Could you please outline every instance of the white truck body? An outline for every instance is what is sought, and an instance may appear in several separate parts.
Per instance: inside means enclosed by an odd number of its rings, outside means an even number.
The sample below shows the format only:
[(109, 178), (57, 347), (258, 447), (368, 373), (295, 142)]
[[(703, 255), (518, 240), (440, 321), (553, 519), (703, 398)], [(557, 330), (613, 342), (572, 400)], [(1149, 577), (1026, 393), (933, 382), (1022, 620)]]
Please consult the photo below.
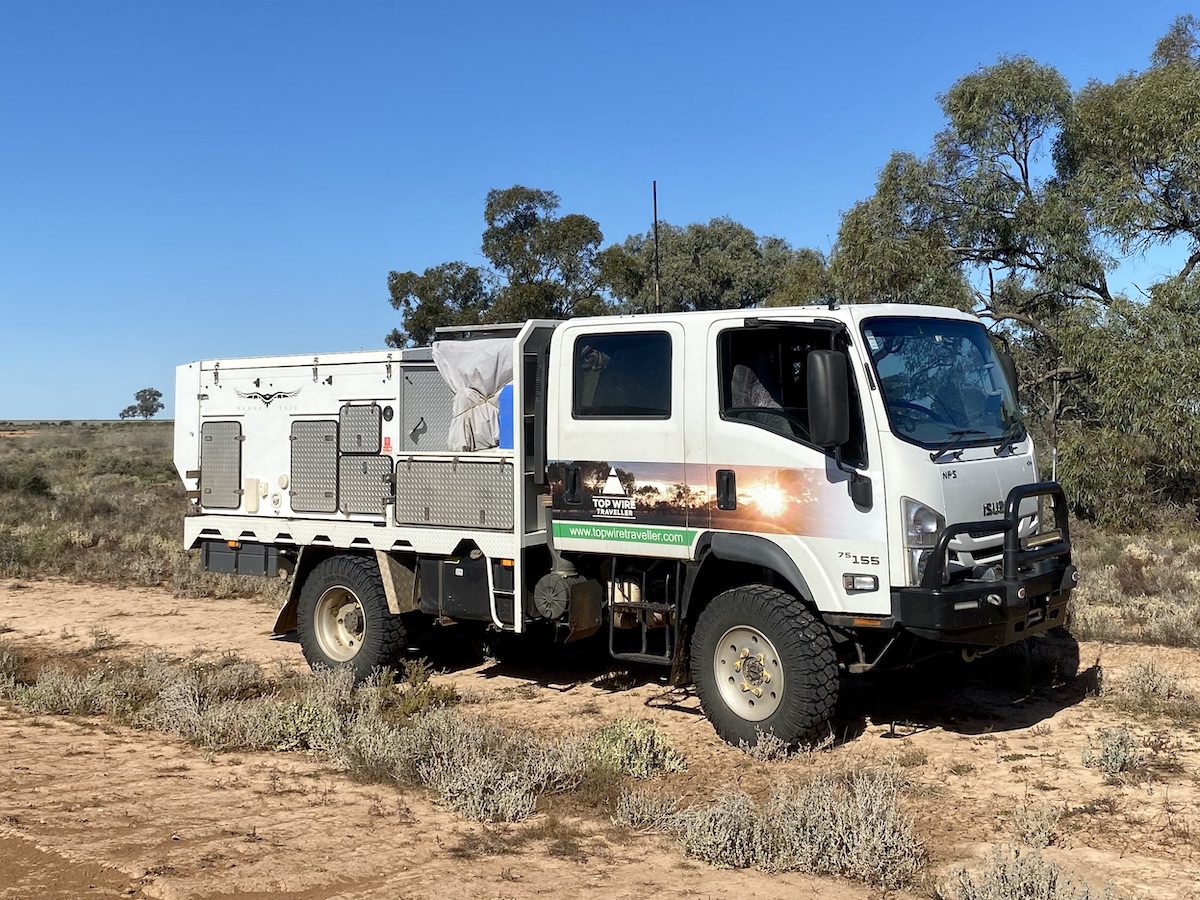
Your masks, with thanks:
[[(1064, 502), (1058, 486), (1039, 484), (1032, 440), (1020, 425), (1013, 387), (977, 318), (951, 309), (887, 304), (625, 316), (445, 330), (439, 340), (503, 339), (512, 342), (512, 447), (462, 451), (446, 446), (454, 399), (426, 348), (196, 362), (177, 371), (175, 460), (195, 507), (183, 526), (186, 547), (212, 547), (218, 570), (243, 571), (223, 548), (263, 547), (297, 585), (276, 627), (291, 627), (305, 571), (302, 548), (315, 559), (337, 552), (375, 554), (393, 615), (414, 610), (486, 622), (495, 629), (522, 632), (538, 619), (568, 619), (576, 570), (599, 587), (603, 615), (614, 634), (633, 613), (642, 627), (641, 647), (613, 655), (681, 662), (689, 607), (710, 599), (705, 580), (740, 566), (784, 587), (822, 618), (842, 653), (853, 646), (859, 670), (878, 663), (899, 633), (969, 646), (996, 646), (1061, 623), (1074, 579)], [(833, 383), (850, 429), (835, 447), (810, 441), (825, 416), (813, 372), (833, 360)], [(667, 630), (661, 653), (647, 650), (648, 622)], [(594, 620), (593, 600), (578, 600), (583, 620)], [(1040, 497), (1054, 502), (1054, 522), (1039, 512)], [(482, 560), (474, 589), (465, 559)]]

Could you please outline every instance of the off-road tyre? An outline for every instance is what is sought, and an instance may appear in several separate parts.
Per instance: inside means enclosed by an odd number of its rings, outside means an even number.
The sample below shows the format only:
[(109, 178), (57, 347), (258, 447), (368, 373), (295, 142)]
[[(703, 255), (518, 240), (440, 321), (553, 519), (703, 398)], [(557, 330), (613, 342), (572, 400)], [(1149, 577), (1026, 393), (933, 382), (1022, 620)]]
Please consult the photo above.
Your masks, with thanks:
[[(733, 745), (757, 743), (760, 734), (771, 733), (791, 745), (817, 745), (827, 740), (839, 690), (839, 668), (828, 628), (796, 597), (786, 591), (755, 583), (729, 590), (712, 599), (699, 615), (692, 635), (690, 658), (691, 676), (705, 713), (719, 736)], [(748, 628), (763, 634), (777, 653), (778, 671), (782, 672), (783, 690), (772, 713), (759, 721), (748, 720), (726, 701), (717, 683), (718, 676), (730, 679), (728, 669), (718, 674), (717, 644), (736, 628)]]
[[(396, 667), (402, 658), (406, 647), (406, 631), (401, 616), (391, 614), (377, 565), (373, 559), (352, 555), (340, 555), (323, 560), (310, 572), (303, 586), (298, 606), (297, 632), (305, 659), (312, 668), (346, 668), (352, 670), (356, 681), (363, 681), (375, 670), (384, 667)], [(332, 657), (322, 646), (317, 618), (322, 599), (338, 589), (346, 590), (355, 597), (361, 608), (362, 624), (361, 639), (356, 641), (350, 658)]]

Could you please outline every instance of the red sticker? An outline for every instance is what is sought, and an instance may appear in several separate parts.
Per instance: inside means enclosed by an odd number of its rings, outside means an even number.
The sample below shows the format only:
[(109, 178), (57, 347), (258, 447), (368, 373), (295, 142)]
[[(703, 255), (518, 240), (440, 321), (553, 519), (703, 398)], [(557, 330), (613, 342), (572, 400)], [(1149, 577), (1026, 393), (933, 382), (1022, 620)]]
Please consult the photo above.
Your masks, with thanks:
[(383, 453), (390, 453), (392, 449), (390, 436), (384, 436), (383, 441)]

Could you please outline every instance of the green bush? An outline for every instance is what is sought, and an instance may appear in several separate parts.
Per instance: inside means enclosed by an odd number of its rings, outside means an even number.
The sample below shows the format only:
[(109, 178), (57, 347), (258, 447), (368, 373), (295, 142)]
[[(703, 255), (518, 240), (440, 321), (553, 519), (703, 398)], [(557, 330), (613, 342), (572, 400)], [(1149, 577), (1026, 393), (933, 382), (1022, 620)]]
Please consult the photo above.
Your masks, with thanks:
[(0, 466), (0, 490), (8, 491), (41, 497), (49, 497), (51, 493), (51, 485), (48, 479), (38, 470), (28, 465), (10, 462)]

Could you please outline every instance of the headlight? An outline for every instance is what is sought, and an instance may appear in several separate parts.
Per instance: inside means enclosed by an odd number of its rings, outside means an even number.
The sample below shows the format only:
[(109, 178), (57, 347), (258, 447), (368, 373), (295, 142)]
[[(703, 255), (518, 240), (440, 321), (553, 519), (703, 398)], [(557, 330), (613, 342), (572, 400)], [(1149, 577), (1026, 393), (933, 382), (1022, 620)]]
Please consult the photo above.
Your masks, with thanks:
[(927, 506), (909, 498), (902, 498), (902, 505), (905, 524), (905, 546), (913, 548), (919, 547), (930, 548), (935, 546), (939, 534), (945, 526), (945, 520), (943, 516)]
[(928, 506), (905, 496), (902, 500), (902, 510), (905, 528), (905, 554), (909, 584), (914, 586), (920, 584), (925, 569), (939, 535), (945, 526), (945, 517)]

